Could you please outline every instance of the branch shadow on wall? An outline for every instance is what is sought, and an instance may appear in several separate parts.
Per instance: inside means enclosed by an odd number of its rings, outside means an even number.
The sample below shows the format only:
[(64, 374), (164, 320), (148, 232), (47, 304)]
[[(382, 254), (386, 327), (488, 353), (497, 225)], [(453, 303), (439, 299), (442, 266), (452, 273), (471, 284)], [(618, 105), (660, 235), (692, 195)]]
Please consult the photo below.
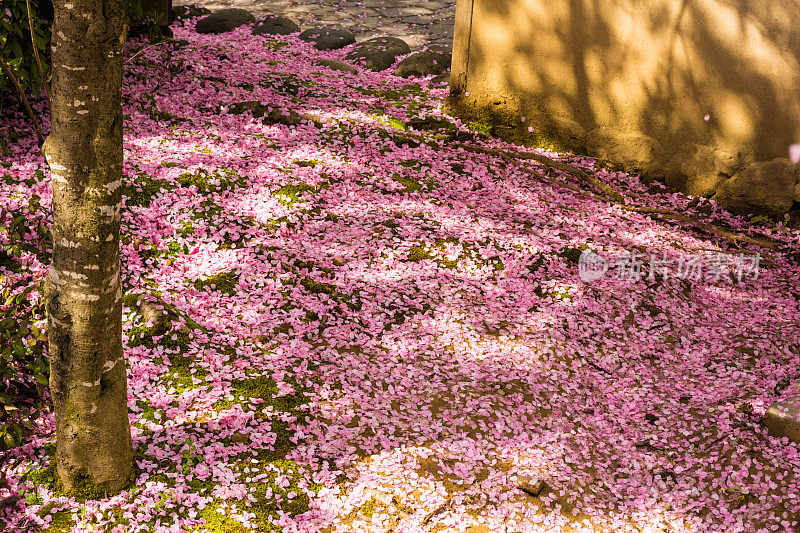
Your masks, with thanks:
[(693, 144), (709, 144), (729, 152), (743, 146), (745, 159), (760, 160), (786, 156), (787, 147), (800, 137), (800, 100), (792, 88), (800, 78), (800, 33), (793, 21), (800, 20), (800, 5), (774, 0), (756, 3), (737, 0), (656, 0), (642, 3), (629, 0), (555, 0), (538, 3), (476, 0), (470, 50), (467, 92), (508, 95), (511, 108), (523, 115), (536, 111), (539, 122), (549, 126), (565, 118), (581, 126), (584, 133), (601, 128), (647, 136), (657, 141), (667, 160)]

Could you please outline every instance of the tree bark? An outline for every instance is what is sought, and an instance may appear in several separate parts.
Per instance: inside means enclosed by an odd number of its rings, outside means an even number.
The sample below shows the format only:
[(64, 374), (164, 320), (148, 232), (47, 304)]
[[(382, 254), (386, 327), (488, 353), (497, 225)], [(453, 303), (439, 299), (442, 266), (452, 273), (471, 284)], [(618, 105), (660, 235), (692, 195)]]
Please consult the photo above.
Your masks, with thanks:
[(123, 160), (121, 91), (126, 22), (124, 3), (111, 0), (56, 0), (53, 30), (51, 130), (43, 149), (51, 171), (53, 194), (53, 255), (45, 286), (50, 362), (50, 387), (55, 415), (57, 444), (56, 455), (57, 472), (62, 491), (78, 495), (93, 496), (117, 492), (129, 484), (133, 475), (131, 437), (127, 405), (127, 378), (121, 338), (121, 292), (119, 246), (122, 166)]

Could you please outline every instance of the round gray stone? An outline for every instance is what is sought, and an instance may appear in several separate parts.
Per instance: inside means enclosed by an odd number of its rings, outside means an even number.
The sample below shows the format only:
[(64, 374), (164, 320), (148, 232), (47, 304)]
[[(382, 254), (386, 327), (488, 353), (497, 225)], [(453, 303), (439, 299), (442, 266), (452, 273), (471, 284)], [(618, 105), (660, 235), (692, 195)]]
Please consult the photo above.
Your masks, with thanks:
[(316, 49), (321, 50), (334, 50), (339, 49), (356, 42), (353, 34), (347, 30), (329, 27), (322, 27), (305, 30), (299, 36), (300, 40), (313, 43)]
[(204, 7), (196, 6), (175, 6), (171, 11), (171, 22), (177, 20), (185, 20), (199, 17), (210, 14), (210, 10)]
[(331, 70), (344, 72), (354, 74), (358, 73), (358, 69), (352, 65), (339, 61), (328, 59), (321, 58), (316, 60), (317, 63), (323, 66), (330, 68)]
[(243, 9), (231, 8), (217, 11), (199, 20), (196, 26), (196, 32), (203, 34), (218, 34), (228, 32), (238, 27), (251, 22), (255, 22), (255, 17), (249, 12)]
[(411, 77), (422, 77), (430, 75), (439, 75), (450, 68), (452, 56), (450, 52), (442, 49), (431, 49), (413, 54), (405, 58), (398, 66), (394, 73), (397, 76), (406, 78)]
[(439, 86), (448, 85), (450, 80), (450, 72), (445, 72), (431, 79), (430, 84), (433, 86)]
[(301, 31), (300, 28), (295, 22), (288, 18), (275, 15), (267, 15), (257, 22), (252, 31), (252, 35), (287, 35)]
[(397, 56), (409, 53), (411, 52), (409, 45), (401, 39), (394, 37), (377, 37), (361, 43), (348, 53), (346, 57), (347, 60), (361, 65), (370, 70), (375, 71), (381, 71), (390, 67), (395, 61)]
[[(800, 443), (800, 396), (791, 396), (777, 401), (770, 406), (763, 417), (762, 422), (768, 430), (770, 435), (777, 437), (787, 437), (791, 442)], [(796, 389), (800, 392), (800, 386)]]

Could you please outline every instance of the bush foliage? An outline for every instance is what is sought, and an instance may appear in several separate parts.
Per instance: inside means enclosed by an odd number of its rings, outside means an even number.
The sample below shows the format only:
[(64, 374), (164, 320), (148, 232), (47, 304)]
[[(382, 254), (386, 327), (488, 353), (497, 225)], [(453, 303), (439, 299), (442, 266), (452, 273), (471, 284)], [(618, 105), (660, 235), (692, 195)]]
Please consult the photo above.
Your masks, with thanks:
[[(31, 38), (26, 0), (0, 0), (0, 57), (11, 69), (14, 75), (28, 95), (40, 96), (44, 88), (45, 81), (50, 77), (49, 50), (51, 35), (50, 27), (53, 19), (53, 6), (51, 0), (30, 0), (34, 21), (34, 39)], [(158, 27), (154, 22), (155, 14), (146, 12), (142, 5), (142, 0), (127, 0), (126, 5), (130, 25), (139, 28), (139, 32), (147, 34), (152, 41), (163, 37)], [(8, 90), (13, 91), (13, 86), (0, 68), (0, 112), (2, 112), (2, 99)], [(40, 75), (34, 55), (34, 41), (42, 61), (45, 80)]]
[(0, 208), (0, 451), (19, 446), (42, 410), (46, 408), (44, 391), (48, 383), (48, 364), (46, 356), (45, 315), (40, 295), (42, 291), (41, 279), (25, 270), (18, 258), (26, 254), (34, 254), (40, 262), (49, 262), (51, 248), (48, 229), (45, 220), (40, 216), (32, 219), (31, 213), (42, 213), (39, 196), (33, 195), (26, 206), (10, 212)]
[[(8, 65), (22, 86), (29, 94), (40, 95), (45, 83), (40, 74), (35, 61), (34, 46), (31, 36), (28, 18), (26, 0), (3, 0), (0, 4), (0, 58)], [(34, 29), (35, 45), (42, 59), (45, 79), (49, 77), (49, 64), (46, 59), (50, 38), (50, 22), (52, 18), (52, 3), (44, 0), (30, 0), (34, 21)], [(4, 72), (0, 69), (0, 97), (8, 90), (13, 88)]]

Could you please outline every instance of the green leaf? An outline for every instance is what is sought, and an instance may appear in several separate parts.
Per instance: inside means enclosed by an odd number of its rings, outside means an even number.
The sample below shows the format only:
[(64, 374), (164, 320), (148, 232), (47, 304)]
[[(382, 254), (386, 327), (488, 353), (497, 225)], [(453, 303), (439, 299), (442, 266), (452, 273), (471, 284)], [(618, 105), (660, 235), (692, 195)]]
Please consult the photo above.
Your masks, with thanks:
[(11, 44), (11, 49), (15, 57), (20, 58), (24, 57), (24, 55), (22, 49), (18, 41), (13, 41)]

